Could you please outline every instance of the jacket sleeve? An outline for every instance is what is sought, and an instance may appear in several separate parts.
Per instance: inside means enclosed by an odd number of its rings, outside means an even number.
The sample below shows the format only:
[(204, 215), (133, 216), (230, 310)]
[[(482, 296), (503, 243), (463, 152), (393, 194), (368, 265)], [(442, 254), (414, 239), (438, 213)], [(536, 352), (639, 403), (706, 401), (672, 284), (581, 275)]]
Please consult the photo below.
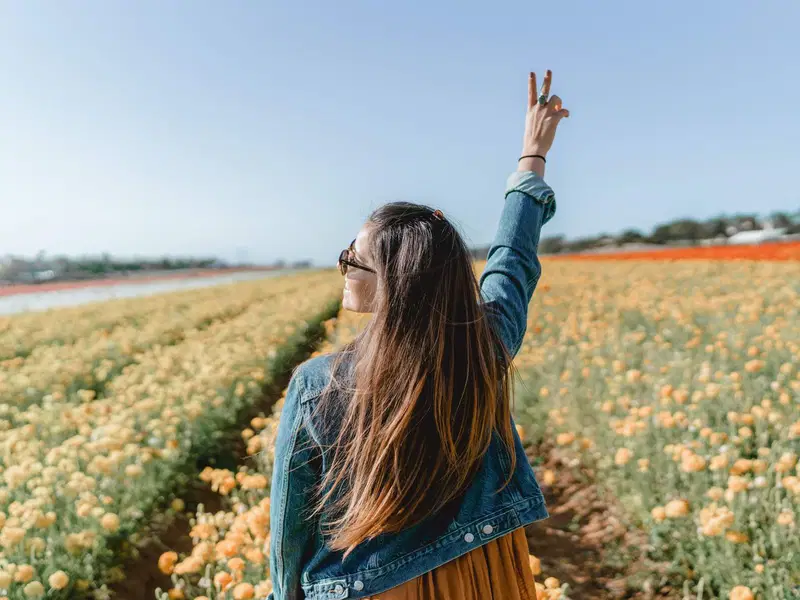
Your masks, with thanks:
[(532, 172), (515, 172), (508, 179), (503, 210), (497, 232), (488, 253), (487, 263), (480, 279), (481, 294), (488, 316), (510, 355), (515, 356), (519, 350), (527, 327), (527, 309), (541, 274), (541, 266), (536, 252), (542, 226), (553, 217), (556, 207), (554, 193), (541, 177)]
[(302, 570), (306, 562), (312, 557), (317, 520), (310, 520), (307, 513), (314, 498), (313, 493), (320, 476), (319, 448), (313, 443), (304, 422), (302, 406), (302, 384), (299, 373), (295, 373), (288, 387), (280, 417), (275, 446), (275, 455), (270, 493), (270, 574), (273, 590), (266, 600), (301, 600), (305, 597), (300, 584)]

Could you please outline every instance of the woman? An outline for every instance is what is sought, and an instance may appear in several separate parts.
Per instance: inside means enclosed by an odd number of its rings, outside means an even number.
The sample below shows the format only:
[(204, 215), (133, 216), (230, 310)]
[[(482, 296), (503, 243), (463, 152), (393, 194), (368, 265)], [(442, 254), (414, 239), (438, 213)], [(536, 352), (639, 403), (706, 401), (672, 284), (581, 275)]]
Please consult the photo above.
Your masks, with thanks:
[(479, 283), (475, 278), (471, 257), (461, 237), (440, 211), (409, 203), (391, 203), (375, 210), (338, 262), (345, 279), (343, 308), (374, 314), (363, 332), (340, 352), (308, 360), (297, 369), (290, 382), (280, 420), (272, 479), (270, 565), (274, 600), (369, 598), (376, 600), (531, 600), (536, 598), (523, 526), (548, 517), (543, 497), (525, 455), (510, 412), (511, 360), (519, 349), (526, 328), (527, 308), (541, 272), (536, 252), (541, 227), (556, 212), (553, 192), (543, 181), (545, 159), (560, 119), (569, 115), (556, 95), (548, 98), (552, 74), (548, 71), (538, 97), (535, 73), (531, 73), (523, 151), (516, 172), (509, 179), (500, 224)]

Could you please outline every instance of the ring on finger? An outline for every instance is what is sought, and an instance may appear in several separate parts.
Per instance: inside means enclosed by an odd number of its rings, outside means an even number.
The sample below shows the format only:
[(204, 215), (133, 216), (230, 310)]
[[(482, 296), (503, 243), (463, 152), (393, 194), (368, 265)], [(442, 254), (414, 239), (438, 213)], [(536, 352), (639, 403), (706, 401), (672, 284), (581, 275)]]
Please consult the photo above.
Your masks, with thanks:
[(548, 100), (548, 98), (547, 94), (543, 93), (538, 96), (538, 104), (543, 106), (547, 104)]

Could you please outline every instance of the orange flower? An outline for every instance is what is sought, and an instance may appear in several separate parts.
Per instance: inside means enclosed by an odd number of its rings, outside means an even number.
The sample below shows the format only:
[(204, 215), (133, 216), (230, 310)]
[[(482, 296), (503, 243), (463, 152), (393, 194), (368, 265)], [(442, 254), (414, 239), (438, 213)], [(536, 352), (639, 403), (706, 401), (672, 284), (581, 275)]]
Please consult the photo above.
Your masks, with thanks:
[(190, 537), (202, 539), (208, 539), (212, 537), (216, 532), (216, 528), (213, 524), (209, 523), (197, 523), (190, 532)]
[(205, 565), (205, 561), (193, 555), (188, 557), (174, 567), (173, 573), (177, 575), (182, 575), (199, 573)]
[(688, 501), (681, 499), (677, 499), (669, 502), (665, 507), (665, 513), (668, 518), (678, 518), (683, 517), (689, 514), (690, 507)]
[(576, 438), (575, 434), (570, 432), (571, 433), (562, 433), (557, 435), (556, 442), (557, 444), (563, 446), (571, 444)]
[(741, 532), (731, 530), (731, 531), (726, 532), (725, 536), (727, 540), (733, 543), (745, 543), (749, 541), (749, 537), (745, 534)]
[(222, 540), (216, 544), (215, 549), (217, 557), (222, 558), (232, 558), (238, 554), (238, 548), (235, 542), (231, 540)]
[(227, 563), (228, 568), (232, 571), (242, 571), (245, 567), (245, 563), (243, 559), (239, 557), (235, 557), (230, 559)]
[(167, 575), (171, 575), (174, 569), (176, 563), (178, 559), (177, 553), (172, 551), (163, 553), (158, 560), (158, 567), (161, 572)]
[(754, 595), (749, 587), (740, 585), (733, 588), (729, 595), (729, 600), (754, 600)]
[(249, 583), (240, 583), (234, 588), (233, 593), (234, 600), (251, 600), (255, 595), (253, 586)]
[(226, 591), (233, 581), (233, 577), (228, 572), (222, 571), (216, 574), (213, 579), (214, 584), (218, 590)]
[(248, 562), (255, 564), (262, 564), (265, 558), (263, 552), (257, 548), (249, 548), (243, 553)]
[(614, 462), (618, 466), (624, 466), (629, 462), (632, 457), (632, 453), (629, 449), (625, 448), (621, 448), (616, 451)]
[(539, 558), (533, 555), (529, 555), (529, 564), (532, 574), (536, 576), (541, 574), (541, 562)]

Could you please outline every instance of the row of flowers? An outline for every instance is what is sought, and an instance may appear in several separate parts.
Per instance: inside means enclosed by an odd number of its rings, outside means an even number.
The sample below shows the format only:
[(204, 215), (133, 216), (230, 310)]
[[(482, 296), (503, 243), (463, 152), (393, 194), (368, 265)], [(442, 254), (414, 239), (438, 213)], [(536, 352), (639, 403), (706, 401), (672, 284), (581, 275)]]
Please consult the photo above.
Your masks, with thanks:
[(99, 330), (109, 332), (118, 326), (131, 325), (143, 325), (163, 311), (176, 312), (189, 310), (193, 304), (215, 298), (222, 300), (225, 296), (223, 290), (230, 286), (212, 286), (204, 288), (141, 297), (117, 299), (69, 307), (10, 315), (0, 315), (0, 361), (26, 355), (42, 346), (71, 344)]
[(672, 565), (672, 576), (705, 597), (788, 599), (800, 588), (800, 538), (797, 527), (800, 498), (800, 324), (800, 263), (589, 263), (545, 262), (545, 282), (532, 303), (527, 337), (518, 360), (527, 399), (521, 410), (528, 422), (545, 426), (556, 443), (595, 469), (599, 478), (651, 535), (650, 557)]
[[(83, 401), (83, 395), (102, 389), (106, 382), (135, 360), (136, 355), (155, 345), (169, 345), (177, 343), (214, 323), (235, 317), (255, 301), (264, 298), (265, 294), (277, 295), (291, 293), (298, 283), (290, 280), (279, 280), (274, 283), (250, 282), (236, 284), (232, 294), (228, 286), (215, 287), (176, 294), (174, 298), (161, 296), (139, 300), (143, 306), (137, 307), (137, 300), (128, 300), (121, 304), (111, 302), (113, 319), (98, 317), (99, 322), (93, 325), (90, 318), (79, 319), (73, 323), (66, 319), (61, 322), (59, 343), (41, 343), (26, 354), (0, 362), (0, 414), (15, 426), (26, 421), (17, 414), (30, 406), (59, 403), (73, 399)], [(71, 340), (71, 335), (88, 328), (83, 336)], [(23, 315), (23, 322), (32, 321), (32, 315)], [(45, 313), (42, 318), (49, 322), (52, 313)], [(79, 390), (85, 390), (82, 395), (75, 395)], [(47, 335), (59, 335), (51, 330)]]
[[(197, 457), (234, 425), (242, 412), (260, 397), (262, 387), (281, 367), (282, 354), (304, 342), (306, 328), (336, 296), (339, 281), (331, 272), (265, 281), (257, 286), (258, 291), (240, 314), (190, 332), (181, 342), (170, 346), (156, 345), (136, 355), (136, 361), (107, 383), (102, 397), (87, 393), (77, 402), (64, 403), (56, 410), (39, 411), (22, 426), (0, 431), (0, 459), (2, 463), (0, 499), (0, 592), (11, 598), (35, 598), (45, 593), (54, 598), (75, 597), (79, 592), (95, 590), (99, 598), (105, 594), (105, 584), (125, 576), (116, 565), (131, 550), (147, 517), (186, 476)], [(228, 286), (228, 293), (235, 296), (242, 287)]]

